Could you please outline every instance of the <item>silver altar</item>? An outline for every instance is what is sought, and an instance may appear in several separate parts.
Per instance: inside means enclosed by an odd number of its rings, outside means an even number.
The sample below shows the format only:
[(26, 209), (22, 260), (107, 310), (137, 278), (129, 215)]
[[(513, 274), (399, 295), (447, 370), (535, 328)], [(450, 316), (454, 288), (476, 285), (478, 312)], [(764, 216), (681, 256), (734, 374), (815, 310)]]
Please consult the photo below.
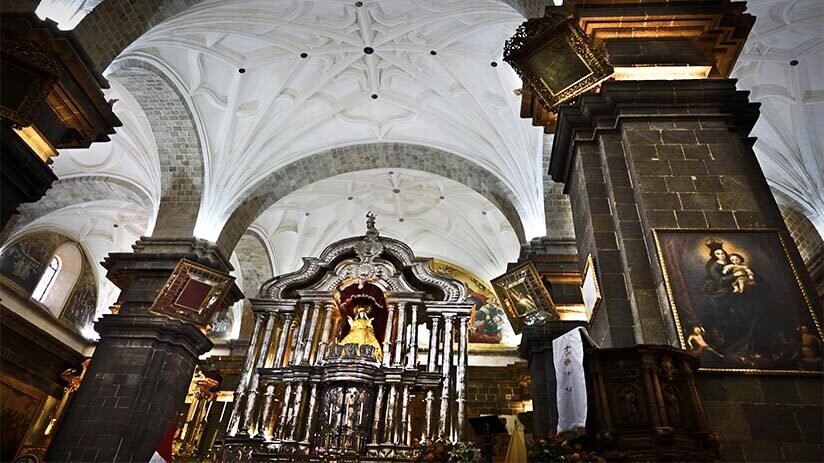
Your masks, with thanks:
[[(466, 415), (465, 403), (468, 325), (471, 305), (465, 301), (467, 290), (461, 282), (432, 271), (428, 259), (416, 258), (407, 244), (380, 236), (370, 213), (365, 236), (346, 239), (330, 245), (316, 258), (304, 258), (303, 269), (265, 282), (257, 298), (250, 299), (256, 321), (234, 398), (233, 410), (225, 438), (216, 456), (219, 461), (315, 461), (320, 460), (407, 461), (413, 440), (425, 441), (440, 436), (456, 441), (464, 439)], [(341, 344), (347, 331), (354, 332), (357, 326), (366, 327), (351, 336), (369, 332), (370, 342)], [(372, 310), (357, 316), (350, 312), (355, 303), (359, 310)]]

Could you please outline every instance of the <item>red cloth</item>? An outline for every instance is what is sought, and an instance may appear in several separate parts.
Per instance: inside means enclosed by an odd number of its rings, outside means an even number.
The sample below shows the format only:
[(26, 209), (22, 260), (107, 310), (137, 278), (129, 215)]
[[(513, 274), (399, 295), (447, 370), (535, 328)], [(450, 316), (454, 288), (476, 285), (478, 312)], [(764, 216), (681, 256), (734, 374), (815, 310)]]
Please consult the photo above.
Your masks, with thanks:
[(172, 460), (172, 450), (176, 427), (174, 422), (172, 422), (167, 429), (156, 449), (155, 453), (149, 463), (162, 462), (170, 463)]

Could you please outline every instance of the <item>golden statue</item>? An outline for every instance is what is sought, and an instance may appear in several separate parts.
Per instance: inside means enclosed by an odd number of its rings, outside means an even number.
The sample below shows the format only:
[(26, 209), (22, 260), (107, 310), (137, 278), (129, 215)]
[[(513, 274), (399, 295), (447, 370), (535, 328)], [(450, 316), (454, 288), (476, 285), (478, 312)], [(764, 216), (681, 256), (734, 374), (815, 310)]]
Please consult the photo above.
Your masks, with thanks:
[(382, 352), (381, 347), (376, 338), (372, 324), (373, 318), (369, 318), (368, 315), (371, 310), (370, 306), (357, 306), (354, 308), (355, 316), (347, 319), (350, 326), (350, 330), (340, 343), (340, 345), (354, 344), (360, 346), (365, 345), (374, 346), (376, 359), (380, 362), (382, 359)]

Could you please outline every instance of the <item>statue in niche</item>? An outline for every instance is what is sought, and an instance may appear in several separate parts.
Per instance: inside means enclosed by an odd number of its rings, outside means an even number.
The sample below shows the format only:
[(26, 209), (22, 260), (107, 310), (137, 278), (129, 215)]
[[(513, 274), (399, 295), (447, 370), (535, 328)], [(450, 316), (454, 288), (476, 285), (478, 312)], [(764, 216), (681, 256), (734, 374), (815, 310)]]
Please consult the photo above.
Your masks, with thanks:
[(350, 328), (349, 332), (339, 344), (345, 346), (349, 344), (353, 344), (359, 347), (365, 345), (371, 346), (375, 348), (375, 356), (379, 363), (382, 359), (382, 354), (381, 347), (376, 337), (372, 323), (374, 319), (367, 317), (372, 309), (367, 305), (357, 305), (354, 309), (355, 316), (347, 318)]

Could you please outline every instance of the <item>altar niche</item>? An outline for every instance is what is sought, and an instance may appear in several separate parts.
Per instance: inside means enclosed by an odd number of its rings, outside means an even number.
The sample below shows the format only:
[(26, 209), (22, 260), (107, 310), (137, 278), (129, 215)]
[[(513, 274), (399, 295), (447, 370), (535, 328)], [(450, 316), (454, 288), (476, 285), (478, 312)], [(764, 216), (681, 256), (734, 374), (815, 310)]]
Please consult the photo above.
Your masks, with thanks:
[(458, 442), (465, 436), (468, 328), (471, 306), (466, 300), (467, 290), (463, 283), (430, 270), (429, 259), (416, 258), (407, 244), (380, 236), (370, 213), (365, 236), (342, 240), (327, 247), (318, 258), (305, 258), (302, 270), (273, 278), (262, 286), (258, 298), (251, 299), (256, 321), (242, 371), (226, 436), (216, 453), (221, 461), (314, 461), (333, 459), (368, 461), (408, 461), (412, 442), (445, 437)]

